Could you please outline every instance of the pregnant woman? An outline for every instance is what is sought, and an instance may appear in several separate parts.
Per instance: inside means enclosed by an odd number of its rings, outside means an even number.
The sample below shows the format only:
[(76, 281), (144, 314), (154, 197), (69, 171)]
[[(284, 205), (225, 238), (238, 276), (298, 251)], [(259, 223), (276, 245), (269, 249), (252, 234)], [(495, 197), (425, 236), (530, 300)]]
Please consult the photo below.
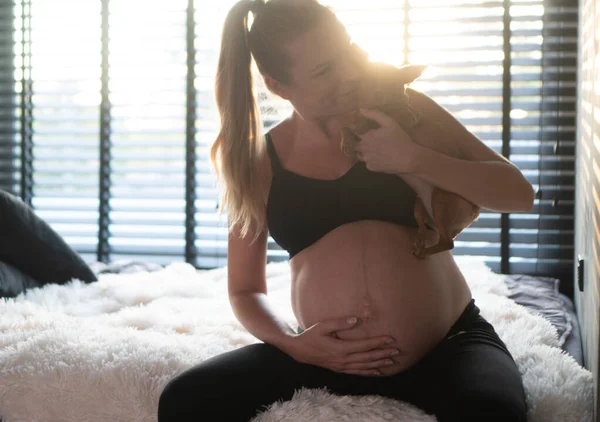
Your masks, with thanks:
[[(362, 136), (357, 163), (340, 151), (341, 128), (335, 117), (356, 107), (356, 92), (361, 78), (348, 34), (333, 12), (315, 0), (272, 0), (268, 2), (241, 0), (232, 7), (225, 21), (215, 90), (221, 117), (221, 130), (210, 153), (224, 187), (223, 202), (229, 217), (228, 260), (228, 289), (231, 306), (242, 325), (263, 343), (249, 345), (205, 360), (170, 380), (159, 399), (158, 421), (248, 421), (277, 400), (289, 400), (297, 388), (326, 388), (339, 395), (380, 395), (411, 403), (442, 421), (526, 421), (527, 408), (521, 377), (511, 354), (488, 322), (479, 313), (465, 279), (449, 250), (420, 261), (410, 253), (418, 228), (412, 212), (417, 194), (427, 200), (433, 185), (458, 194), (480, 207), (499, 212), (528, 211), (533, 205), (533, 188), (514, 165), (490, 149), (426, 95), (411, 90), (411, 104), (422, 117), (441, 121), (449, 142), (457, 142), (470, 160), (457, 160), (417, 146), (395, 121), (378, 112), (366, 110), (362, 113), (382, 126)], [(289, 252), (292, 281), (292, 308), (302, 329), (295, 331), (269, 306), (265, 271), (268, 234)], [(251, 57), (255, 62), (269, 90), (292, 103), (294, 112), (264, 135), (252, 87)], [(254, 19), (250, 30), (247, 23), (251, 11)], [(435, 231), (430, 231), (429, 242), (435, 243)]]

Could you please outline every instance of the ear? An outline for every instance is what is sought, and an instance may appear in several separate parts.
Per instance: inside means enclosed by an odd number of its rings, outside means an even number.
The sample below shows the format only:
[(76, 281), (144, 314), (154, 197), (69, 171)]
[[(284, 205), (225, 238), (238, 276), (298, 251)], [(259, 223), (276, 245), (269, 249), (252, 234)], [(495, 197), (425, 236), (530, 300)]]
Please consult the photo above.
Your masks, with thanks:
[(357, 44), (353, 41), (351, 44), (351, 49), (353, 53), (359, 60), (364, 61), (364, 62), (369, 61), (369, 57), (368, 53), (364, 50)]
[(423, 65), (408, 64), (397, 69), (399, 79), (405, 84), (411, 83), (419, 77), (425, 70), (429, 66)]
[(264, 80), (267, 88), (273, 93), (286, 100), (290, 100), (290, 96), (285, 86), (273, 78), (269, 76), (265, 76)]

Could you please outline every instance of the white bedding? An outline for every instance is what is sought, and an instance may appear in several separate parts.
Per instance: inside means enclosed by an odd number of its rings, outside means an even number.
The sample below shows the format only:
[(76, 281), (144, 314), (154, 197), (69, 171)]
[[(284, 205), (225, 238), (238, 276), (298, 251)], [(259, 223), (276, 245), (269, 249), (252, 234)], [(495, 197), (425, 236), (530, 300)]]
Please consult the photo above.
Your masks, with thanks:
[[(51, 285), (32, 290), (14, 299), (0, 301), (0, 415), (7, 421), (155, 421), (158, 399), (165, 384), (174, 375), (210, 356), (259, 341), (241, 327), (231, 311), (226, 294), (226, 270), (196, 271), (189, 265), (177, 263), (157, 272), (100, 276), (100, 281), (87, 285), (76, 280), (63, 286)], [(468, 282), (483, 316), (491, 322), (515, 358), (522, 375), (529, 405), (529, 421), (591, 422), (593, 410), (593, 375), (558, 347), (557, 332), (550, 323), (507, 298), (508, 291), (501, 278), (475, 258), (455, 257)], [(333, 396), (322, 390), (301, 390), (290, 401), (275, 404), (256, 418), (256, 422), (279, 421), (435, 421), (411, 405), (375, 396), (355, 397)], [(289, 306), (289, 268), (286, 262), (267, 265), (269, 292), (273, 305), (294, 327), (298, 326)]]

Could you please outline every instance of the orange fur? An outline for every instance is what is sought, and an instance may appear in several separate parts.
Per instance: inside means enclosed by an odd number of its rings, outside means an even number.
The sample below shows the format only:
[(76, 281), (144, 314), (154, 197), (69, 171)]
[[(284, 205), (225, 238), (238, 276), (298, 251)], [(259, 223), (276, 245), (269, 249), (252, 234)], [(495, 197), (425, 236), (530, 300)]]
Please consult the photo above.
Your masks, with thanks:
[[(410, 97), (405, 86), (420, 76), (424, 69), (423, 66), (409, 65), (398, 68), (387, 64), (364, 61), (366, 79), (360, 89), (360, 107), (377, 109), (393, 118), (410, 136), (418, 144), (454, 158), (465, 159), (457, 145), (450, 141), (434, 120), (425, 115), (420, 115), (410, 107)], [(431, 200), (432, 216), (429, 215), (421, 198), (417, 197), (414, 210), (414, 215), (418, 225), (418, 230), (412, 254), (421, 260), (436, 253), (453, 249), (455, 237), (479, 217), (481, 208), (461, 196), (441, 189), (434, 186)], [(376, 123), (366, 118), (355, 109), (342, 117), (344, 125), (341, 148), (348, 155), (358, 160), (355, 149), (360, 136), (372, 129), (379, 127)], [(427, 225), (438, 232), (439, 240), (437, 244), (426, 247), (425, 242), (427, 230)], [(366, 57), (362, 51), (357, 48), (357, 52)]]

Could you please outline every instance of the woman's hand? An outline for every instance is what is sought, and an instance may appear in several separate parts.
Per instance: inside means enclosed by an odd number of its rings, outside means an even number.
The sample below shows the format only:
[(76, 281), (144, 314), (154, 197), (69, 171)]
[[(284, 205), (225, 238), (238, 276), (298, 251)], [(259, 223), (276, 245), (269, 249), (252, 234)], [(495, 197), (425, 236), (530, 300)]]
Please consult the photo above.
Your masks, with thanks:
[(382, 127), (371, 130), (360, 136), (361, 139), (356, 149), (359, 159), (365, 163), (367, 168), (372, 171), (394, 174), (400, 174), (413, 173), (416, 168), (416, 164), (417, 156), (421, 146), (413, 141), (406, 131), (394, 120), (389, 116), (377, 110), (369, 110), (361, 109), (361, 114), (367, 118), (373, 120)]
[(398, 349), (385, 347), (395, 340), (389, 336), (382, 336), (360, 340), (343, 340), (335, 337), (335, 332), (351, 329), (355, 326), (357, 321), (349, 323), (347, 318), (337, 318), (318, 323), (308, 328), (301, 333), (292, 337), (285, 352), (297, 361), (322, 367), (338, 372), (359, 375), (366, 375), (377, 376), (381, 375), (377, 368), (388, 366), (395, 363), (391, 357), (399, 355)]

